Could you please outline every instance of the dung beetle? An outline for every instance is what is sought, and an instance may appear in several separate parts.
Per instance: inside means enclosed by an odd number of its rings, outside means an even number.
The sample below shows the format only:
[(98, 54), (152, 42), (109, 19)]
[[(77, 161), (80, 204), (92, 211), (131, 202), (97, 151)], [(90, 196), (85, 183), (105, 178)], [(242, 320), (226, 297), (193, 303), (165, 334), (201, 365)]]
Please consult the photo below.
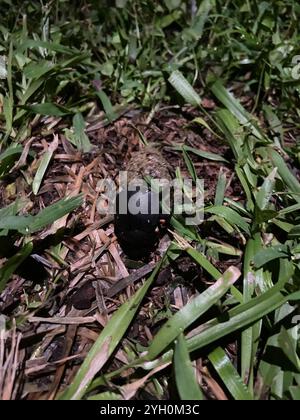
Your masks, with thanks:
[[(137, 185), (133, 188), (126, 187), (119, 192), (116, 199), (115, 228), (115, 233), (120, 244), (124, 252), (132, 259), (139, 259), (148, 256), (154, 250), (157, 245), (162, 232), (168, 224), (170, 217), (169, 211), (162, 211), (160, 203), (161, 195), (159, 192), (151, 191), (149, 187)], [(156, 149), (147, 147), (139, 152), (134, 153), (126, 168), (128, 175), (128, 182), (131, 183), (136, 180), (141, 180), (145, 175), (157, 179), (164, 179), (171, 180), (169, 166)]]
[[(168, 224), (170, 215), (160, 209), (156, 213), (151, 212), (151, 206), (159, 200), (159, 194), (148, 189), (144, 190), (139, 189), (136, 191), (123, 190), (117, 195), (116, 206), (117, 211), (115, 217), (115, 233), (123, 250), (130, 258), (137, 259), (145, 257), (155, 248), (159, 240), (161, 233)], [(137, 203), (138, 208), (134, 212), (130, 206), (130, 202)], [(124, 213), (120, 211), (122, 202), (125, 203)]]

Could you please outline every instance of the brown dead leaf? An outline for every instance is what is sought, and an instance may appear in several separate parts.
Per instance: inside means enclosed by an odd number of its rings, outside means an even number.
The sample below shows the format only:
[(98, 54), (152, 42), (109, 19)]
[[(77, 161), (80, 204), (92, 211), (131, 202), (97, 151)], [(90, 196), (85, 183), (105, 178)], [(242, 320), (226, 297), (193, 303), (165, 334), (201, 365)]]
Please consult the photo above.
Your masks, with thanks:
[(157, 367), (148, 373), (147, 375), (140, 379), (136, 381), (126, 385), (121, 388), (120, 390), (123, 396), (124, 400), (129, 400), (134, 397), (139, 388), (143, 387), (145, 383), (151, 376), (167, 367), (171, 363), (167, 363), (165, 364)]

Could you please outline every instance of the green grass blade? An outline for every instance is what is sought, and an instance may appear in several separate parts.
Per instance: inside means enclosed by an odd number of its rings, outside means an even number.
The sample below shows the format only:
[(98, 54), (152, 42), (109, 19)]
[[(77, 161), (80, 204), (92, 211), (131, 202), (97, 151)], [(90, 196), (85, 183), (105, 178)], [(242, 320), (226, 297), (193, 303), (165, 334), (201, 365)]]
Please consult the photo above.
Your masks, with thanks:
[(244, 231), (245, 233), (250, 234), (250, 229), (249, 224), (245, 221), (243, 217), (241, 216), (234, 210), (224, 206), (212, 206), (212, 207), (205, 209), (205, 212), (213, 214), (222, 217), (233, 226), (235, 225)]
[(218, 179), (215, 196), (214, 205), (217, 206), (222, 206), (224, 201), (226, 185), (227, 181), (226, 174), (222, 171), (222, 167), (219, 172)]
[(29, 105), (24, 105), (20, 107), (24, 109), (28, 110), (33, 113), (48, 116), (60, 117), (68, 115), (74, 113), (68, 109), (67, 108), (57, 104), (53, 103), (48, 103), (44, 103)]
[(179, 396), (180, 396), (181, 400), (203, 400), (203, 395), (200, 388), (195, 376), (195, 372), (192, 366), (184, 336), (181, 333), (176, 341), (174, 353), (174, 363), (175, 379)]
[[(85, 393), (94, 376), (96, 375), (109, 358), (121, 340), (132, 321), (144, 297), (152, 284), (164, 261), (164, 257), (144, 285), (141, 287), (129, 301), (125, 303), (114, 313), (89, 352), (77, 373), (72, 383), (58, 399), (67, 400), (81, 399)], [(100, 363), (98, 363), (99, 354), (101, 357)], [(106, 350), (103, 356), (103, 349)]]
[(34, 216), (12, 216), (8, 215), (0, 220), (0, 229), (16, 230), (23, 234), (28, 234), (36, 232), (39, 230), (52, 223), (74, 210), (81, 205), (82, 201), (82, 196), (80, 195), (76, 197), (68, 198), (59, 201), (44, 209)]
[(190, 174), (194, 182), (196, 183), (197, 179), (197, 176), (195, 168), (192, 161), (185, 148), (183, 146), (182, 150), (185, 163)]
[(37, 195), (44, 176), (51, 160), (53, 154), (54, 153), (50, 151), (46, 151), (43, 155), (42, 159), (35, 175), (32, 185), (32, 190), (35, 195)]
[(77, 148), (85, 153), (87, 153), (91, 151), (92, 146), (86, 133), (85, 132), (85, 122), (83, 117), (82, 114), (78, 113), (74, 115), (73, 120), (74, 139), (74, 143), (77, 147)]
[(182, 332), (202, 315), (220, 299), (237, 280), (240, 275), (240, 271), (234, 267), (230, 267), (219, 280), (210, 287), (204, 292), (202, 294), (191, 300), (180, 310), (167, 321), (155, 336), (148, 350), (147, 357), (150, 360), (156, 357)]
[(96, 93), (100, 100), (104, 109), (107, 119), (111, 122), (115, 121), (118, 118), (116, 113), (115, 112), (110, 100), (104, 91), (100, 90), (101, 91), (97, 91)]
[(55, 203), (39, 212), (36, 216), (33, 216), (33, 220), (29, 227), (30, 232), (35, 232), (54, 222), (69, 213), (78, 208), (82, 203), (82, 195), (79, 195), (75, 197), (67, 198), (63, 199)]
[(19, 46), (18, 47), (16, 51), (18, 52), (22, 52), (28, 48), (32, 49), (36, 49), (43, 48), (49, 50), (47, 51), (52, 51), (61, 53), (69, 55), (75, 55), (79, 53), (79, 51), (75, 49), (72, 49), (64, 46), (60, 44), (49, 42), (44, 41), (32, 40), (28, 39)]
[(271, 261), (281, 258), (288, 258), (289, 256), (289, 250), (287, 245), (274, 245), (274, 246), (259, 250), (253, 257), (253, 261), (254, 265), (256, 268), (260, 268)]
[(21, 264), (31, 253), (33, 248), (33, 244), (31, 243), (27, 243), (21, 250), (7, 261), (0, 270), (0, 293), (3, 291), (12, 274), (14, 273)]
[(296, 370), (300, 373), (300, 360), (298, 355), (297, 354), (297, 340), (294, 340), (290, 335), (288, 331), (283, 327), (282, 326), (280, 333), (278, 337), (278, 342), (281, 348), (285, 354), (294, 366), (295, 366)]
[[(189, 352), (199, 350), (216, 341), (234, 332), (253, 324), (275, 310), (283, 305), (290, 300), (299, 300), (299, 293), (288, 295), (279, 292), (279, 287), (273, 287), (272, 289), (244, 304), (243, 303), (234, 308), (224, 315), (224, 322), (217, 318), (216, 318), (203, 325), (200, 332), (187, 339), (187, 344)], [(160, 359), (152, 363), (146, 362), (143, 367), (147, 369), (152, 369), (157, 366), (157, 363), (166, 363), (171, 360), (173, 352), (172, 349), (161, 356)], [(282, 276), (284, 284), (290, 276), (291, 272), (287, 269), (285, 273)], [(225, 319), (229, 317), (229, 321)]]
[(298, 386), (291, 386), (289, 389), (289, 391), (294, 401), (295, 400), (300, 401), (300, 387)]
[(206, 241), (206, 245), (211, 248), (216, 250), (219, 253), (226, 255), (237, 256), (241, 256), (243, 255), (242, 251), (228, 244), (222, 243), (217, 243), (210, 241)]
[[(193, 248), (189, 248), (185, 251), (204, 269), (216, 280), (217, 280), (222, 276), (221, 272), (216, 269), (208, 260), (204, 255), (195, 249)], [(238, 289), (234, 286), (231, 286), (231, 292), (236, 298), (240, 303), (242, 296)]]
[[(261, 248), (261, 237), (258, 232), (255, 236), (248, 241), (245, 252), (243, 274), (244, 274), (243, 285), (243, 303), (250, 302), (253, 296), (256, 284), (256, 273), (253, 269), (252, 264), (253, 259), (256, 254)], [(251, 391), (253, 394), (253, 372), (255, 352), (254, 334), (255, 326), (251, 326), (251, 327), (243, 331), (241, 337), (241, 376), (244, 382), (248, 384)]]
[(4, 152), (0, 154), (0, 177), (7, 175), (21, 154), (23, 149), (22, 146), (19, 146), (15, 144), (12, 144), (14, 145), (9, 146)]
[(265, 180), (263, 184), (260, 188), (258, 193), (256, 197), (256, 203), (258, 207), (262, 210), (266, 209), (270, 201), (275, 184), (275, 178), (277, 174), (277, 168), (274, 168), (272, 171)]
[(123, 400), (122, 396), (120, 395), (109, 391), (105, 391), (107, 392), (99, 393), (87, 398), (87, 400), (102, 401), (110, 401)]
[(208, 260), (205, 256), (205, 255), (193, 248), (188, 248), (186, 251), (190, 256), (216, 280), (221, 277), (222, 277), (222, 273), (213, 266)]
[(200, 97), (194, 89), (186, 79), (180, 71), (176, 70), (171, 73), (171, 74), (168, 80), (169, 82), (174, 88), (183, 98), (186, 102), (194, 106), (200, 106), (201, 104), (201, 99)]
[(178, 151), (182, 150), (183, 147), (185, 151), (188, 152), (192, 153), (202, 158), (209, 160), (221, 162), (228, 162), (225, 158), (220, 155), (195, 148), (190, 146), (185, 145), (183, 146), (175, 146), (171, 148)]
[(54, 136), (53, 142), (51, 144), (46, 152), (44, 152), (44, 153), (39, 166), (35, 175), (32, 185), (32, 190), (35, 195), (38, 193), (41, 184), (44, 176), (46, 172), (53, 155), (54, 152), (58, 146), (58, 136)]
[(264, 140), (264, 137), (261, 131), (258, 127), (256, 123), (253, 122), (253, 117), (249, 114), (235, 97), (227, 90), (225, 88), (220, 80), (217, 80), (213, 85), (211, 89), (213, 93), (219, 100), (238, 120), (242, 125), (248, 127), (254, 136), (255, 135), (259, 140)]
[(285, 162), (283, 158), (280, 156), (278, 152), (271, 148), (269, 148), (268, 151), (270, 158), (273, 163), (274, 167), (277, 167), (280, 176), (291, 192), (295, 193), (295, 195), (293, 195), (294, 199), (298, 202), (300, 202), (300, 184), (296, 177), (292, 174)]
[(210, 353), (208, 357), (210, 361), (226, 386), (229, 391), (235, 400), (253, 400), (253, 397), (249, 391), (236, 370), (232, 364), (229, 358), (225, 352), (222, 348), (219, 347)]
[(235, 158), (238, 162), (242, 159), (244, 154), (242, 148), (244, 141), (245, 136), (243, 128), (239, 123), (235, 116), (230, 113), (227, 109), (222, 109), (216, 112), (216, 119), (220, 129), (225, 137), (231, 148), (234, 154)]
[(233, 316), (232, 315), (228, 321), (221, 322), (217, 322), (209, 328), (198, 335), (188, 340), (188, 345), (189, 351), (194, 351), (199, 349), (216, 341), (217, 340), (245, 327), (250, 325), (262, 318), (282, 305), (289, 299), (281, 293), (277, 291), (274, 295), (268, 296), (267, 292), (261, 296), (264, 300), (253, 299), (249, 302), (252, 306), (239, 305), (239, 313)]
[(247, 202), (246, 206), (247, 210), (252, 211), (254, 210), (254, 204), (252, 194), (249, 183), (247, 180), (247, 178), (243, 169), (238, 165), (235, 166), (235, 171), (238, 178), (243, 188), (247, 198)]

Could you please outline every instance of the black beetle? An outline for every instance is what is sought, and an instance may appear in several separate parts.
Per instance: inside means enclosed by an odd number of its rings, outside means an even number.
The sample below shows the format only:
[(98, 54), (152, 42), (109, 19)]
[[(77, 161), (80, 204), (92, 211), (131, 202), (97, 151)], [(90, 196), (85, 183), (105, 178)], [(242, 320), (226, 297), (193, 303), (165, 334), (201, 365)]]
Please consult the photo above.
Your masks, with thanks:
[(133, 154), (126, 166), (127, 176), (127, 186), (117, 195), (116, 204), (115, 227), (115, 233), (123, 250), (130, 258), (137, 259), (147, 256), (154, 249), (158, 242), (162, 228), (167, 226), (170, 217), (169, 210), (163, 212), (160, 205), (161, 193), (150, 190), (145, 183), (142, 186), (140, 182), (146, 177), (154, 179), (165, 180), (167, 183), (171, 181), (171, 169), (156, 147), (148, 145)]
[[(137, 259), (145, 257), (155, 248), (159, 240), (162, 230), (166, 227), (170, 217), (166, 212), (161, 211), (159, 203), (160, 194), (147, 189), (145, 190), (137, 188), (137, 191), (123, 190), (117, 195), (116, 205), (115, 226), (115, 233), (123, 250), (130, 258)], [(154, 204), (159, 210), (153, 213), (150, 208)], [(135, 208), (133, 210), (129, 203), (137, 204)]]

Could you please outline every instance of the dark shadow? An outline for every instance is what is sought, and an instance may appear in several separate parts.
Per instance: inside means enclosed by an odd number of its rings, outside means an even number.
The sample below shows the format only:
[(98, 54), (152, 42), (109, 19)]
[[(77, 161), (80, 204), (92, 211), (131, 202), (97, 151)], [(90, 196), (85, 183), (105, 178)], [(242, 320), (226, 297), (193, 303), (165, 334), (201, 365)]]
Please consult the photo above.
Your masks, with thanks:
[(262, 357), (262, 360), (268, 363), (279, 367), (284, 371), (288, 371), (296, 373), (298, 373), (298, 372), (296, 368), (287, 357), (283, 351), (278, 347), (272, 346), (268, 346), (265, 352)]

